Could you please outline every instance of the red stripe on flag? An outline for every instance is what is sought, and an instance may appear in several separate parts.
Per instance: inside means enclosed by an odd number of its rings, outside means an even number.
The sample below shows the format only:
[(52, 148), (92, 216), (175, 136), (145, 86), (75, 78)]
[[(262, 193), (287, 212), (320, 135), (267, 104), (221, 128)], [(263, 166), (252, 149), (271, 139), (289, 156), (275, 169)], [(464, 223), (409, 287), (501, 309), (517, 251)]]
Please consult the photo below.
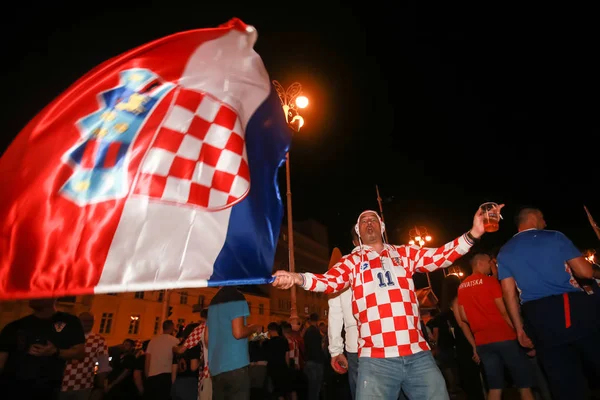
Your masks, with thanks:
[(86, 169), (90, 169), (94, 168), (97, 154), (98, 150), (98, 142), (95, 140), (89, 140), (86, 144), (80, 163), (81, 167)]
[(109, 168), (113, 167), (117, 164), (117, 160), (118, 154), (122, 144), (119, 142), (112, 142), (109, 146), (106, 152), (104, 163), (104, 168)]

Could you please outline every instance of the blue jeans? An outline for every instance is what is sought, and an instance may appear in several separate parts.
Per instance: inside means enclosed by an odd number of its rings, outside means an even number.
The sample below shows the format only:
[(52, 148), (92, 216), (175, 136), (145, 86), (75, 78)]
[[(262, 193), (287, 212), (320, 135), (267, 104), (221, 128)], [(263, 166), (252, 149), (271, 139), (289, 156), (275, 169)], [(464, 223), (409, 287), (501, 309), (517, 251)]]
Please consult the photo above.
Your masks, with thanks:
[(348, 380), (350, 388), (351, 396), (352, 400), (355, 400), (356, 396), (356, 388), (358, 372), (358, 353), (348, 353), (347, 351), (346, 356), (348, 363)]
[(356, 400), (386, 399), (398, 399), (402, 390), (408, 398), (420, 400), (448, 400), (449, 398), (446, 388), (446, 383), (430, 351), (423, 351), (416, 354), (402, 357), (386, 358), (378, 358), (360, 357), (359, 365)]

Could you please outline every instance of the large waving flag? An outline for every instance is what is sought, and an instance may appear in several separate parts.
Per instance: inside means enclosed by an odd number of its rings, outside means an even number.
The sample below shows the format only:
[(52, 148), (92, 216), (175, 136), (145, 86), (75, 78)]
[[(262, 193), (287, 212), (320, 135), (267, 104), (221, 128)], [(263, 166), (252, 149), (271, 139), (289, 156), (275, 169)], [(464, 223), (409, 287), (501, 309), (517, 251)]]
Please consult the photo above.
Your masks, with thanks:
[(0, 160), (0, 299), (11, 299), (240, 284), (269, 283), (283, 211), (276, 181), (277, 170), (283, 162), (291, 139), (278, 98), (259, 55), (252, 49), (257, 37), (256, 29), (235, 18), (220, 27), (183, 32), (154, 41), (105, 62), (84, 76), (36, 116), (19, 134)]

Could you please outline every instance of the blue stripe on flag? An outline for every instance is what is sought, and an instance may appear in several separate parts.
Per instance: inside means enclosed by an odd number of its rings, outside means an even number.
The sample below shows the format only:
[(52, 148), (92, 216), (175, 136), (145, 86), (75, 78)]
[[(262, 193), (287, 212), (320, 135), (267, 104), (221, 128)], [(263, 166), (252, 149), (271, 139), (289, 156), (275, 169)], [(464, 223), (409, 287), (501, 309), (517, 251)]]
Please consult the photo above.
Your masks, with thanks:
[(223, 248), (215, 261), (213, 273), (208, 282), (209, 286), (261, 284), (272, 282), (272, 268), (283, 215), (283, 208), (277, 181), (277, 170), (283, 163), (291, 141), (291, 132), (286, 123), (278, 96), (272, 86), (270, 95), (256, 111), (249, 121), (245, 136), (251, 180), (250, 191), (246, 198), (232, 208), (226, 239)]

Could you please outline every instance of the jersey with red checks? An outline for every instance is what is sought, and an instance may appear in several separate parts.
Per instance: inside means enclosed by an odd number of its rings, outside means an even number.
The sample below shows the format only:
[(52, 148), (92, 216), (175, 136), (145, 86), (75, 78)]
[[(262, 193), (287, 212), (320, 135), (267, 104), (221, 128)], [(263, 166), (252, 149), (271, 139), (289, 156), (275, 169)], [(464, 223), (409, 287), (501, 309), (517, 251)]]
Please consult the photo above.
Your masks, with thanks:
[(190, 333), (187, 339), (183, 342), (183, 348), (190, 349), (200, 344), (203, 346), (204, 362), (203, 368), (199, 370), (199, 389), (202, 384), (202, 380), (209, 377), (208, 362), (208, 349), (203, 339), (206, 327), (206, 323), (201, 323)]
[(352, 290), (352, 309), (359, 326), (359, 357), (387, 358), (411, 355), (429, 349), (427, 342), (419, 328), (420, 324), (419, 306), (415, 291), (413, 276), (416, 272), (431, 272), (448, 266), (470, 250), (473, 243), (466, 234), (438, 248), (421, 248), (414, 246), (395, 246), (386, 244), (384, 249), (380, 254), (369, 246), (364, 245), (344, 257), (328, 271), (324, 274), (303, 273), (303, 288), (312, 291), (330, 293), (339, 292), (350, 286)]
[(108, 355), (108, 349), (104, 338), (97, 334), (92, 333), (87, 336), (85, 343), (85, 355), (82, 361), (72, 360), (67, 363), (63, 378), (61, 391), (72, 391), (92, 388), (94, 379), (94, 367), (99, 355)]

